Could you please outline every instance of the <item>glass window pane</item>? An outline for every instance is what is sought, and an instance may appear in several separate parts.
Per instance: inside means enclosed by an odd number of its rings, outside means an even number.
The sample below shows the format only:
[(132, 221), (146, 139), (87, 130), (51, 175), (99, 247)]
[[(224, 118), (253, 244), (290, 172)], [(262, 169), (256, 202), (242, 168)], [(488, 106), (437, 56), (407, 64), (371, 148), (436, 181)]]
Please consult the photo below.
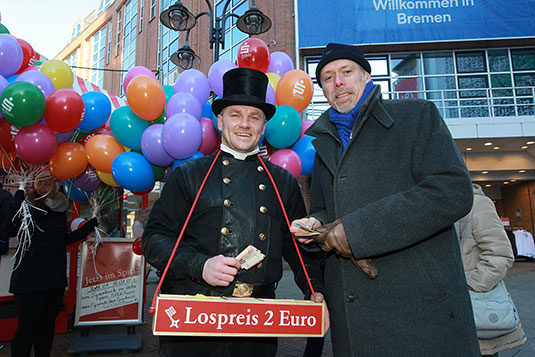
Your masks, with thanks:
[(398, 79), (393, 82), (394, 86), (394, 92), (400, 92), (396, 94), (395, 98), (398, 99), (421, 98), (425, 98), (423, 91), (423, 82), (422, 78), (412, 77), (402, 78)]
[[(487, 76), (483, 75), (476, 76), (458, 76), (459, 89), (488, 88)], [(487, 97), (487, 90), (464, 90), (459, 92), (461, 98), (476, 98)]]
[(231, 32), (232, 32), (232, 41), (233, 43), (237, 43), (243, 40), (249, 36), (247, 34), (242, 32), (236, 27), (234, 27)]
[(475, 52), (456, 52), (457, 66), (457, 72), (460, 73), (486, 72), (485, 53), (482, 51)]
[(452, 99), (457, 98), (457, 94), (456, 87), (455, 77), (451, 76), (445, 76), (443, 77), (429, 77), (425, 78), (425, 84), (427, 99)]
[(489, 68), (491, 72), (498, 72), (509, 71), (510, 67), (509, 58), (507, 50), (503, 49), (504, 50), (488, 50), (487, 52), (488, 54)]
[(388, 69), (388, 65), (386, 56), (384, 56), (379, 57), (366, 57), (366, 58), (370, 64), (371, 68), (371, 70), (374, 76), (388, 76), (389, 74)]
[(520, 50), (511, 50), (513, 66), (513, 70), (517, 71), (518, 70), (531, 70), (535, 69), (535, 49), (522, 49)]
[(452, 52), (438, 52), (436, 53), (423, 53), (424, 73), (427, 74), (454, 74), (453, 57)]
[(516, 95), (522, 95), (533, 96), (533, 88), (531, 87), (535, 86), (535, 73), (531, 72), (533, 73), (514, 74), (514, 79), (515, 87), (528, 87), (526, 88), (516, 88)]
[(392, 73), (391, 74), (393, 77), (398, 76), (404, 76), (421, 75), (421, 60), (419, 54), (395, 54), (391, 56)]
[(489, 115), (488, 100), (484, 99), (480, 99), (476, 100), (461, 100), (460, 103), (461, 117), (488, 117)]

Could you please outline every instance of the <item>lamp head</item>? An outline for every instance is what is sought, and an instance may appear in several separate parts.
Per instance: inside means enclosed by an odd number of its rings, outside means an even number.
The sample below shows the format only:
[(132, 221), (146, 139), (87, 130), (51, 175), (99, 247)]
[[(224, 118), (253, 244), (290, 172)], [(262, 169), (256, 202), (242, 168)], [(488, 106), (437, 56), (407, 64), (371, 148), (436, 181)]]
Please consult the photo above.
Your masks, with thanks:
[(190, 47), (187, 43), (174, 53), (170, 58), (171, 62), (180, 67), (186, 70), (199, 65), (201, 61), (200, 59)]
[(171, 5), (168, 9), (163, 11), (160, 15), (160, 20), (163, 25), (173, 30), (179, 31), (183, 31), (188, 30), (194, 27), (196, 23), (196, 19), (194, 15), (183, 5), (181, 1), (176, 1), (175, 4)]
[(253, 6), (248, 10), (241, 16), (239, 18), (237, 22), (237, 26), (239, 30), (250, 35), (257, 35), (265, 32), (269, 30), (272, 24), (270, 18), (262, 13), (259, 9)]

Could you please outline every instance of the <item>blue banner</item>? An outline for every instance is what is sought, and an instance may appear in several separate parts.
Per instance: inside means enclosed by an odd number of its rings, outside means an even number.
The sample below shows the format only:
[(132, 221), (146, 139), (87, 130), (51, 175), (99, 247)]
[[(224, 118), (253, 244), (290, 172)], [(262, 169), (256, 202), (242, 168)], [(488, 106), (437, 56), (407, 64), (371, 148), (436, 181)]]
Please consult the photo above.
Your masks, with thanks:
[(359, 0), (338, 0), (334, 1), (316, 0), (298, 0), (298, 14), (299, 48), (323, 47), (330, 42), (354, 44), (376, 44), (445, 41), (532, 37), (535, 36), (535, 0), (529, 0)]

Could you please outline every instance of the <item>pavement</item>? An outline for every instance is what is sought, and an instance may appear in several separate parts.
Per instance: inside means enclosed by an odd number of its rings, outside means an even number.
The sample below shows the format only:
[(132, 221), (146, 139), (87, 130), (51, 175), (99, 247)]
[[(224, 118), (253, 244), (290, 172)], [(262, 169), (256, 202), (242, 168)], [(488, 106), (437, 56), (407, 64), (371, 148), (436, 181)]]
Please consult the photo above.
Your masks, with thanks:
[[(523, 262), (517, 262), (509, 270), (505, 280), (507, 287), (518, 309), (520, 318), (528, 340), (526, 344), (517, 348), (501, 352), (499, 357), (535, 357), (535, 265), (535, 261)], [(135, 332), (141, 337), (142, 347), (139, 352), (131, 352), (121, 351), (91, 354), (91, 356), (98, 357), (129, 356), (141, 357), (158, 356), (158, 338), (153, 336), (151, 328), (152, 318), (145, 306), (144, 311), (143, 325), (135, 327)], [(284, 357), (302, 356), (303, 351), (306, 344), (306, 338), (279, 338), (279, 346), (277, 356)], [(74, 329), (68, 333), (57, 335), (55, 337), (51, 356), (69, 356), (68, 351), (71, 346), (81, 334), (80, 329)], [(293, 274), (285, 263), (284, 273), (277, 290), (277, 296), (283, 298), (302, 299), (302, 295), (293, 281)], [(109, 337), (110, 335), (123, 336), (127, 333), (127, 328), (123, 326), (97, 326), (90, 329), (89, 334), (93, 336), (103, 335)], [(147, 281), (147, 301), (151, 300), (157, 285), (157, 277), (151, 272)], [(333, 356), (330, 334), (326, 334), (322, 356)], [(5, 347), (0, 350), (0, 356), (10, 356), (10, 343), (5, 341)]]

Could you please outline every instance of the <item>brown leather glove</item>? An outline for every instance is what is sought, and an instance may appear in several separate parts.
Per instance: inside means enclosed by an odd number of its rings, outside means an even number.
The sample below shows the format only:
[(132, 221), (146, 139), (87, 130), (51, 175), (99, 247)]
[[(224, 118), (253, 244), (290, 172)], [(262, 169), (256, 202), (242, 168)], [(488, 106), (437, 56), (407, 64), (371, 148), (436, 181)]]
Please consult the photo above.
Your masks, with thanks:
[(322, 233), (314, 238), (317, 244), (318, 243), (322, 250), (327, 251), (327, 252), (333, 250), (342, 257), (351, 259), (353, 263), (356, 267), (370, 278), (373, 279), (377, 276), (377, 270), (372, 260), (373, 259), (355, 259), (350, 248), (341, 219), (338, 219), (330, 224), (322, 225), (315, 230)]

